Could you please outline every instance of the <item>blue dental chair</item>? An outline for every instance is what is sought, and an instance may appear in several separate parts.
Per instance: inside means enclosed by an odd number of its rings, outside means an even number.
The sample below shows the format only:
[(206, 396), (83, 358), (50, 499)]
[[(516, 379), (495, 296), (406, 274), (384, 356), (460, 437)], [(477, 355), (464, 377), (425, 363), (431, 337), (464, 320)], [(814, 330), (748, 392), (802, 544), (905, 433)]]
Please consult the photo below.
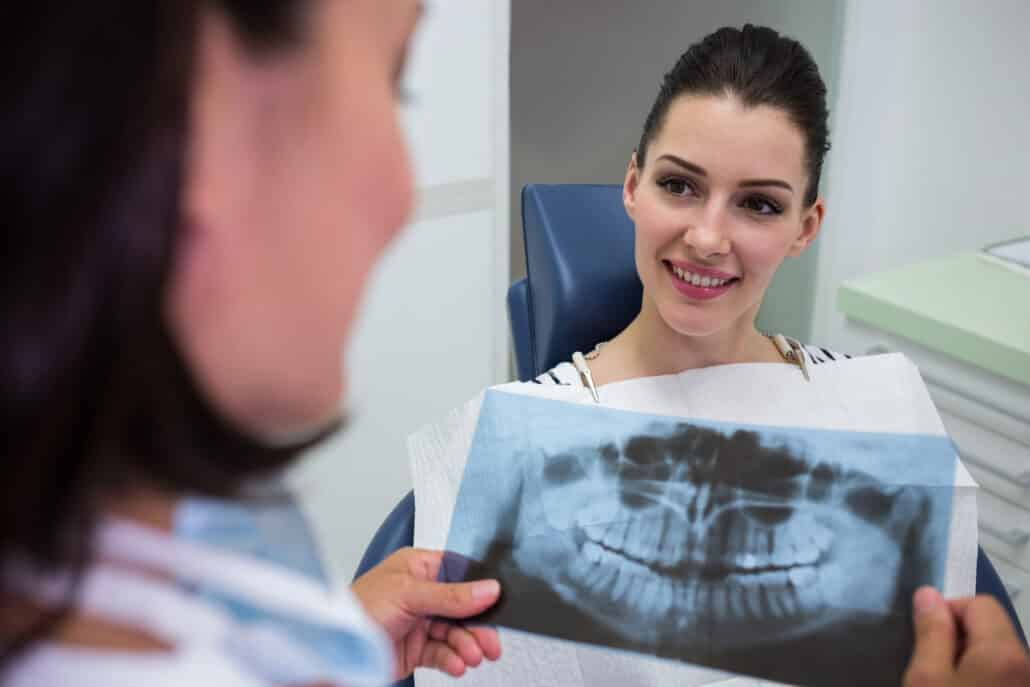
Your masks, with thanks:
[[(586, 351), (597, 342), (611, 338), (629, 324), (639, 309), (642, 290), (635, 271), (633, 227), (622, 205), (621, 186), (599, 185), (527, 185), (522, 192), (523, 230), (528, 276), (510, 287), (507, 300), (519, 380), (529, 380), (570, 357), (575, 350)], [(410, 491), (387, 517), (365, 552), (355, 576), (360, 576), (397, 549), (412, 545), (414, 532), (414, 495)], [(980, 548), (977, 563), (977, 593), (994, 596), (1006, 610), (1025, 644), (1026, 639), (1008, 594), (991, 562)], [(410, 679), (395, 684), (406, 686), (414, 685)]]

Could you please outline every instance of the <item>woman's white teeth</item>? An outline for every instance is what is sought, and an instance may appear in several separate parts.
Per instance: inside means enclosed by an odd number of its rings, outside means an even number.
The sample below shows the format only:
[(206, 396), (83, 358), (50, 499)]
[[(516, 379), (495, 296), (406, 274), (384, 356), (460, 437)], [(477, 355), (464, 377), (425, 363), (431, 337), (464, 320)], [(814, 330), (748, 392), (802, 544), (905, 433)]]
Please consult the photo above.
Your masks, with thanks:
[(677, 277), (681, 280), (696, 286), (716, 288), (725, 285), (728, 280), (695, 274), (680, 268), (672, 264), (672, 270)]

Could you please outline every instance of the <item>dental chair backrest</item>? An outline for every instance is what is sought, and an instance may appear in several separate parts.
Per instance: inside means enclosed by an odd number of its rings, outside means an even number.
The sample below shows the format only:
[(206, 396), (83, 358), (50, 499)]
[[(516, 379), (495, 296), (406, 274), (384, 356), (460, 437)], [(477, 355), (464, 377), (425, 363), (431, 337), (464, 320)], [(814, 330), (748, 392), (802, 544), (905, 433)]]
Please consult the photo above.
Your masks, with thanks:
[(527, 185), (522, 192), (523, 232), (528, 276), (509, 288), (508, 303), (519, 379), (525, 381), (544, 372), (560, 362), (569, 360), (574, 351), (588, 351), (597, 342), (607, 340), (625, 328), (640, 310), (642, 290), (634, 262), (634, 226), (623, 208), (621, 185)]

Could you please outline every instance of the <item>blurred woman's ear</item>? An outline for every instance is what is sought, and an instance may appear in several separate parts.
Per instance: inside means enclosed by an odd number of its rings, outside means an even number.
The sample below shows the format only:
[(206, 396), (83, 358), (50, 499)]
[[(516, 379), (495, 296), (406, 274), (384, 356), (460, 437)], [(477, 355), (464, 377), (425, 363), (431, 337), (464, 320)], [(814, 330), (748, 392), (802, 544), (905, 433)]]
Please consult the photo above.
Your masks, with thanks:
[(801, 231), (792, 243), (788, 255), (797, 256), (805, 251), (819, 233), (825, 214), (825, 204), (821, 196), (811, 206), (802, 210), (801, 225)]
[(636, 193), (639, 182), (640, 171), (637, 166), (637, 162), (636, 151), (634, 151), (629, 161), (623, 185), (623, 200), (625, 209), (628, 215), (631, 219), (635, 219)]

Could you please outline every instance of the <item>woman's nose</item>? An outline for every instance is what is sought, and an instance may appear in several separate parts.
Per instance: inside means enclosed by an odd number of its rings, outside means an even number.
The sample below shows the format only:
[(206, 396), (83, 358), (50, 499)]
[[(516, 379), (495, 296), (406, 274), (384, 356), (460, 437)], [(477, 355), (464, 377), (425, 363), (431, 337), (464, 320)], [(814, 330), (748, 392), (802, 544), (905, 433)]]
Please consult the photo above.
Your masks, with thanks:
[(730, 252), (730, 242), (728, 229), (725, 225), (726, 219), (725, 214), (717, 210), (706, 211), (696, 218), (694, 222), (686, 228), (683, 234), (683, 241), (700, 257), (708, 257), (726, 254)]

